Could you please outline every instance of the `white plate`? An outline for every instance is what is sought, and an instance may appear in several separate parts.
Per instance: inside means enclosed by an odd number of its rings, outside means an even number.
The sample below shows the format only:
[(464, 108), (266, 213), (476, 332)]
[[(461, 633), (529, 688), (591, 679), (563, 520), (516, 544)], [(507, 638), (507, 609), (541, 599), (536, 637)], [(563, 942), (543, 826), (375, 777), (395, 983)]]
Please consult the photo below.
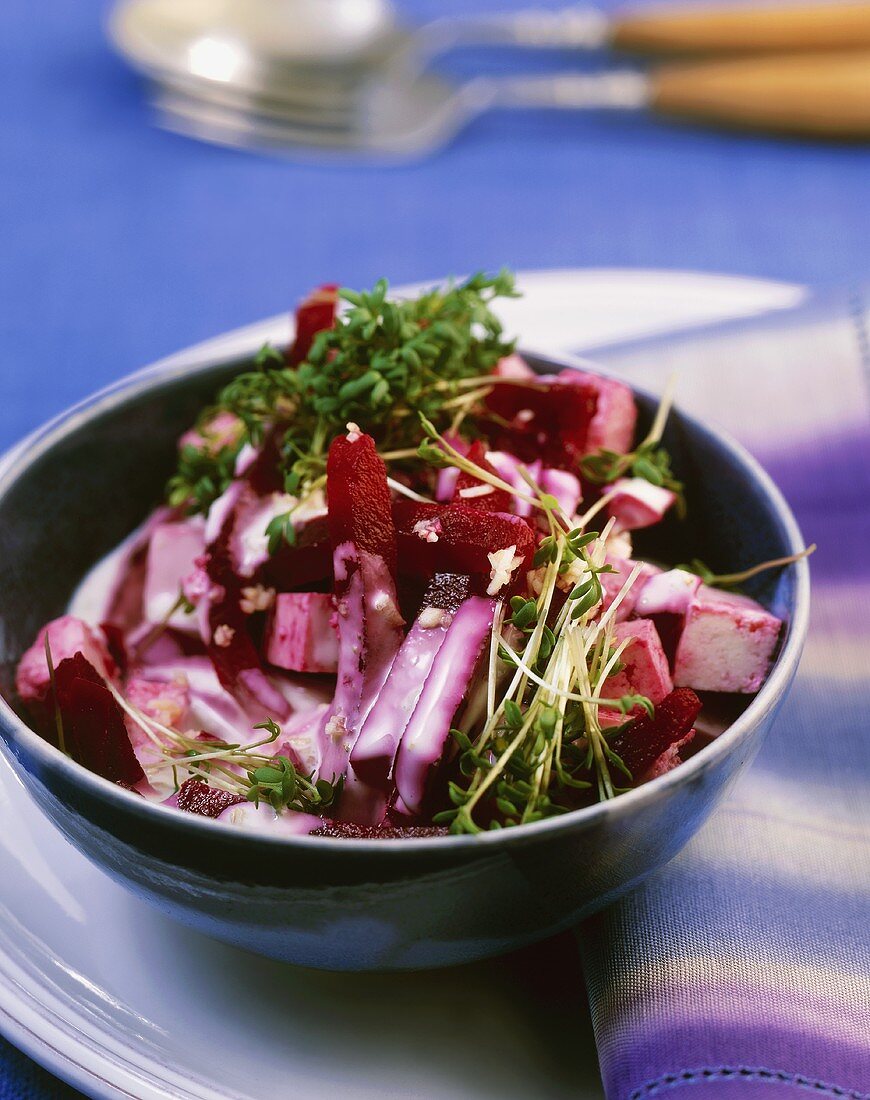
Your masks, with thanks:
[[(262, 960), (187, 932), (132, 897), (84, 860), (38, 813), (4, 759), (0, 763), (0, 1031), (39, 1063), (94, 1098), (134, 1097), (138, 1100), (257, 1100), (332, 1095), (348, 1100), (392, 1097), (417, 1100), (559, 1098), (590, 1100), (602, 1096), (591, 1029), (570, 939), (558, 949), (537, 948), (520, 960), (491, 962), (448, 971), (387, 976), (322, 974)], [(532, 347), (579, 351), (616, 342), (792, 306), (804, 295), (800, 287), (717, 276), (647, 271), (592, 270), (530, 273), (520, 279), (527, 295), (503, 309), (506, 325)], [(287, 320), (279, 317), (232, 333), (172, 357), (178, 366), (256, 349), (265, 340), (287, 338)]]

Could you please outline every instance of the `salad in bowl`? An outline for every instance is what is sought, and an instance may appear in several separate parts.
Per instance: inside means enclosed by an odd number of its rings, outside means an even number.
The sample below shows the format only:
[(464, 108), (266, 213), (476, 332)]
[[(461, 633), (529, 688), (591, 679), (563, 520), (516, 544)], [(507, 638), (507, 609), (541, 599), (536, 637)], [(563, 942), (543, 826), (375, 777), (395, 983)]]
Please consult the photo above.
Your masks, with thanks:
[(651, 532), (691, 521), (663, 439), (672, 400), (667, 393), (642, 432), (632, 389), (593, 370), (535, 371), (504, 336), (492, 302), (515, 291), (510, 275), (478, 276), (406, 299), (391, 300), (383, 281), (366, 294), (324, 285), (300, 305), (290, 347), (264, 346), (254, 364), (232, 377), (178, 441), (178, 463), (163, 503), (83, 581), (67, 613), (44, 625), (18, 663), (15, 687), (35, 730), (78, 764), (148, 801), (249, 831), (334, 838), (404, 839), (509, 830), (615, 798), (679, 767), (718, 735), (723, 711), (736, 716), (760, 689), (779, 650), (783, 622), (739, 588), (755, 574), (796, 561), (794, 554), (719, 577), (704, 565), (639, 549)]

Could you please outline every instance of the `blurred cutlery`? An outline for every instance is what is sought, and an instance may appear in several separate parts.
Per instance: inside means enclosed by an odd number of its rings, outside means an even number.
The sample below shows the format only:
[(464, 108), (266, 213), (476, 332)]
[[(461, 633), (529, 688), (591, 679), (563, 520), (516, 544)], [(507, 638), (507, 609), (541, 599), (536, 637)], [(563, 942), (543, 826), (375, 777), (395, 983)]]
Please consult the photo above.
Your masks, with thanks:
[(368, 84), (356, 99), (327, 109), (247, 98), (225, 87), (217, 91), (208, 84), (163, 85), (156, 90), (156, 102), (168, 128), (205, 140), (241, 148), (332, 151), (398, 159), (422, 157), (440, 149), (477, 115), (493, 107), (633, 111), (647, 109), (664, 117), (715, 125), (815, 138), (858, 140), (870, 139), (870, 52), (858, 52), (735, 59), (664, 65), (646, 73), (625, 69), (586, 74), (477, 79), (456, 86), (432, 74)]
[(398, 70), (417, 76), (435, 56), (455, 46), (477, 44), (592, 50), (607, 47), (640, 54), (673, 53), (687, 54), (776, 53), (870, 48), (870, 0), (759, 6), (644, 9), (610, 17), (589, 5), (443, 18), (415, 28), (402, 25), (390, 0), (121, 0), (110, 17), (109, 32), (116, 46), (134, 67), (155, 79), (182, 82), (191, 78), (230, 85), (247, 94), (336, 102), (353, 94), (357, 85), (384, 70)]

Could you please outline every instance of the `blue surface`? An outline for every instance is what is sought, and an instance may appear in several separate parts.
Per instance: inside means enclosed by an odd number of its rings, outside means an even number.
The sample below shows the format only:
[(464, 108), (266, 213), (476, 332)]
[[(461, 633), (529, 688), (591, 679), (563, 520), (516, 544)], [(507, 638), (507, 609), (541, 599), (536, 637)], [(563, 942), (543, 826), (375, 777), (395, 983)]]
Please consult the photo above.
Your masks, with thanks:
[[(870, 155), (867, 150), (752, 139), (667, 127), (646, 120), (502, 113), (478, 120), (451, 149), (432, 161), (408, 168), (345, 168), (304, 166), (215, 149), (151, 127), (138, 82), (106, 48), (101, 29), (108, 4), (57, 0), (3, 0), (0, 10), (0, 70), (4, 75), (0, 186), (0, 448), (103, 383), (191, 342), (288, 307), (310, 285), (328, 279), (363, 285), (384, 274), (399, 282), (477, 267), (640, 266), (705, 269), (825, 284), (868, 273), (870, 237), (867, 201)], [(62, 1094), (29, 1077), (16, 1057), (0, 1046), (0, 1100)], [(461, 0), (404, 0), (410, 17), (468, 8)], [(517, 0), (487, 0), (476, 7), (519, 7)]]

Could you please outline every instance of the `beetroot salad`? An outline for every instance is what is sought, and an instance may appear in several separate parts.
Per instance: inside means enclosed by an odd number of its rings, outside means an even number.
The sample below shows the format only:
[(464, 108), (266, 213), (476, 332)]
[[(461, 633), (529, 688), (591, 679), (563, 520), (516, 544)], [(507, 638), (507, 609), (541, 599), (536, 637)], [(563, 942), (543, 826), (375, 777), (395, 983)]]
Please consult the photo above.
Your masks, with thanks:
[(647, 435), (637, 440), (635, 400), (627, 385), (583, 370), (536, 375), (504, 337), (491, 302), (514, 293), (512, 277), (502, 272), (435, 289), (414, 299), (390, 300), (384, 281), (366, 294), (322, 286), (297, 310), (295, 342), (288, 348), (264, 347), (249, 370), (236, 376), (179, 442), (178, 468), (163, 504), (83, 583), (71, 611), (43, 628), (18, 666), (17, 688), (38, 732), (85, 768), (150, 800), (245, 828), (337, 836), (393, 837), (476, 832), (532, 822), (613, 797), (675, 768), (706, 739), (702, 712), (716, 693), (747, 697), (760, 689), (777, 649), (782, 622), (733, 588), (749, 574), (715, 577), (700, 562), (674, 568), (636, 558), (632, 535), (684, 507), (662, 439), (670, 399), (664, 399)]

